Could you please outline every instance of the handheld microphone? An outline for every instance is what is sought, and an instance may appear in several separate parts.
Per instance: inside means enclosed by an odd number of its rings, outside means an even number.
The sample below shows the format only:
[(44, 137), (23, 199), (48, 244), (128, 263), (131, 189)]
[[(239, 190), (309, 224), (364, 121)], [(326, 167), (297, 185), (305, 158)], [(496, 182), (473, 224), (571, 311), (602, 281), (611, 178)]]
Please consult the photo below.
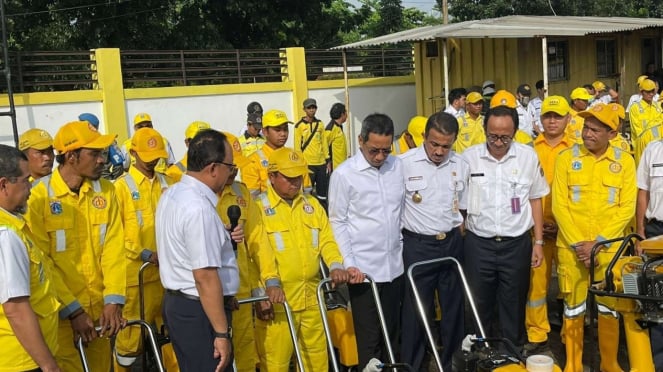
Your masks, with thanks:
[[(238, 225), (239, 220), (241, 216), (241, 210), (239, 206), (237, 205), (232, 205), (228, 207), (227, 211), (227, 215), (229, 219), (231, 227), (230, 229), (231, 233)], [(237, 242), (231, 239), (231, 241), (233, 248), (235, 252), (237, 249)]]

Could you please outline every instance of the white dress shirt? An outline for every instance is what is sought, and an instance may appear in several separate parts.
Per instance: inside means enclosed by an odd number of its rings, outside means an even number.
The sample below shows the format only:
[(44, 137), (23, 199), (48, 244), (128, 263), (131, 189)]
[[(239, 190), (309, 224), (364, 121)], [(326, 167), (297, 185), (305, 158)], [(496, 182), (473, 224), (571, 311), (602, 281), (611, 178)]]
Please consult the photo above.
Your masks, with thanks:
[(519, 120), (518, 129), (523, 131), (529, 135), (533, 137), (533, 129), (532, 118), (526, 109), (518, 102), (516, 109), (518, 114)]
[(448, 105), (445, 109), (444, 112), (448, 113), (452, 115), (457, 119), (464, 116), (465, 114), (465, 110), (462, 108), (458, 109), (458, 110), (453, 107), (452, 105)]
[[(467, 183), (469, 176), (469, 167), (466, 161), (454, 152), (450, 153), (447, 161), (437, 165), (429, 160), (423, 145), (400, 155), (403, 165), (404, 181), (406, 192), (403, 210), (403, 227), (410, 231), (425, 235), (435, 235), (439, 233), (445, 233), (462, 224), (463, 220), (460, 210), (466, 210)], [(413, 199), (416, 192), (421, 198), (421, 202), (415, 203)]]
[(542, 100), (538, 95), (528, 103), (527, 107), (527, 111), (532, 121), (534, 129), (540, 133), (544, 132), (540, 119), (541, 113)]
[(196, 179), (185, 174), (179, 182), (169, 188), (162, 196), (158, 204), (156, 214), (156, 229), (157, 249), (159, 257), (159, 271), (164, 289), (179, 290), (187, 294), (199, 296), (192, 272), (193, 270), (216, 266), (223, 289), (224, 295), (235, 295), (239, 287), (239, 274), (235, 257), (229, 235), (217, 213), (216, 208), (218, 197), (209, 187)]
[(390, 155), (379, 169), (372, 166), (367, 162), (362, 153), (358, 152), (334, 170), (331, 177), (329, 191), (329, 218), (346, 267), (356, 267), (368, 274), (377, 282), (389, 282), (401, 275), (404, 271), (402, 255), (401, 214), (405, 189), (403, 183), (403, 167), (400, 159)]
[(636, 175), (637, 186), (638, 188), (649, 192), (649, 202), (645, 214), (646, 219), (655, 219), (663, 222), (663, 142), (659, 140), (649, 144), (644, 151), (639, 162)]
[[(501, 160), (496, 160), (488, 151), (486, 143), (473, 146), (463, 152), (462, 156), (469, 163), (470, 173), (468, 192), (467, 219), (466, 228), (481, 237), (517, 237), (523, 234), (534, 225), (531, 208), (529, 200), (541, 198), (548, 194), (550, 190), (540, 165), (535, 151), (530, 147), (513, 141), (506, 155)], [(512, 206), (512, 198), (519, 206), (519, 211), (515, 213)]]
[(13, 298), (28, 296), (30, 295), (30, 261), (26, 247), (15, 231), (3, 225), (0, 229), (0, 257), (0, 305)]

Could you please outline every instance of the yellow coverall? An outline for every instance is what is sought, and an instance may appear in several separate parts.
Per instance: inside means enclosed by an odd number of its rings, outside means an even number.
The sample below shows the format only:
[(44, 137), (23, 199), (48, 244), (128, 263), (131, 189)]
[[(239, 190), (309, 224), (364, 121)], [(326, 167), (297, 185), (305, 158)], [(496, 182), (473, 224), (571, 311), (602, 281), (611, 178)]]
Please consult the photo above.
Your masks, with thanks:
[(572, 109), (570, 109), (571, 118), (565, 130), (568, 137), (575, 143), (582, 144), (583, 140), (582, 139), (582, 131), (584, 124), (584, 118), (578, 116), (578, 112)]
[[(48, 258), (43, 256), (42, 251), (36, 246), (30, 230), (22, 217), (13, 215), (0, 208), (0, 230), (9, 230), (15, 232), (25, 246), (30, 262), (29, 266), (30, 292), (29, 302), (38, 319), (41, 332), (49, 349), (54, 354), (58, 349), (58, 310), (61, 305), (57, 298), (56, 289), (52, 280), (53, 275), (58, 275), (53, 272), (52, 264)], [(5, 314), (2, 306), (0, 306), (0, 343), (2, 350), (0, 354), (0, 372), (28, 371), (39, 367), (18, 340)]]
[(246, 132), (241, 135), (238, 139), (240, 145), (243, 156), (248, 157), (260, 148), (265, 144), (265, 139), (260, 134), (256, 137), (250, 137)]
[[(544, 259), (543, 263), (538, 267), (531, 269), (530, 280), (530, 285), (526, 310), (526, 328), (529, 342), (538, 343), (547, 341), (550, 328), (547, 311), (547, 293), (552, 271), (552, 264), (553, 258), (556, 254), (556, 240), (544, 238), (544, 243), (543, 247)], [(559, 153), (573, 145), (572, 141), (566, 133), (560, 143), (553, 147), (549, 145), (541, 133), (534, 141), (534, 148), (536, 152), (547, 182), (551, 186), (553, 178), (555, 163)], [(551, 195), (543, 196), (543, 213), (544, 223), (555, 223), (552, 211), (552, 200)]]
[(660, 106), (656, 101), (650, 104), (643, 100), (641, 100), (632, 104), (629, 112), (629, 116), (634, 154), (635, 160), (637, 165), (644, 150), (649, 143), (656, 140), (661, 139), (663, 129), (660, 124), (663, 124), (663, 112)]
[(476, 119), (472, 119), (469, 113), (467, 113), (458, 119), (459, 129), (456, 142), (454, 142), (453, 149), (456, 153), (461, 153), (466, 149), (474, 145), (485, 142), (485, 137), (483, 123), (484, 118), (483, 115), (478, 115)]
[(326, 126), (325, 132), (326, 140), (328, 144), (330, 149), (333, 169), (337, 169), (340, 164), (348, 158), (347, 147), (347, 141), (341, 125), (331, 123)]
[[(225, 226), (230, 224), (227, 211), (229, 206), (238, 205), (241, 211), (239, 224), (243, 226), (245, 241), (237, 244), (237, 262), (240, 278), (240, 286), (236, 296), (239, 299), (251, 297), (253, 289), (258, 288), (258, 270), (252, 259), (250, 250), (265, 242), (261, 239), (262, 229), (262, 221), (257, 205), (253, 202), (246, 185), (236, 182), (231, 185), (226, 185), (222, 192), (217, 205), (217, 211)], [(254, 372), (258, 361), (255, 338), (253, 311), (252, 306), (247, 304), (234, 311), (232, 319), (233, 337), (232, 341), (236, 366), (238, 372)]]
[[(320, 121), (316, 119), (311, 123), (307, 123), (302, 119), (295, 125), (294, 138), (294, 148), (297, 152), (302, 153), (304, 158), (309, 166), (324, 165), (329, 157), (329, 150), (327, 140), (325, 134), (325, 125)], [(301, 150), (301, 146), (308, 140), (308, 144), (304, 150)], [(309, 142), (308, 139), (312, 134), (312, 138)]]
[[(573, 244), (585, 241), (600, 241), (621, 237), (635, 211), (636, 196), (635, 163), (631, 156), (617, 148), (608, 146), (607, 152), (596, 159), (583, 145), (576, 144), (560, 153), (556, 163), (552, 187), (553, 213), (559, 229), (557, 239), (557, 268), (560, 291), (564, 298), (564, 321), (563, 330), (567, 356), (565, 372), (579, 372), (583, 371), (582, 360), (584, 316), (588, 286), (589, 273), (583, 262), (577, 259)], [(614, 298), (604, 297), (597, 297), (599, 312), (599, 347), (601, 358), (601, 370), (605, 372), (622, 371), (617, 362), (617, 352), (619, 340), (619, 326), (618, 315), (614, 308)], [(601, 280), (608, 264), (618, 247), (614, 244), (597, 254), (599, 264), (595, 268), (595, 279)]]
[[(317, 285), (321, 278), (319, 272), (319, 262), (321, 257), (331, 270), (342, 267), (342, 257), (324, 209), (315, 198), (301, 193), (289, 204), (278, 196), (270, 186), (267, 193), (267, 198), (257, 201), (262, 217), (264, 230), (268, 237), (269, 244), (260, 246), (256, 256), (262, 281), (268, 283), (276, 277), (280, 279), (287, 300), (292, 309), (306, 371), (326, 371), (328, 367), (328, 358), (324, 332), (317, 302)], [(276, 304), (274, 320), (268, 321), (256, 320), (257, 343), (261, 364), (261, 371), (288, 371), (293, 349), (283, 308)]]
[(186, 171), (187, 167), (187, 154), (182, 159), (169, 167), (165, 173), (165, 175), (171, 179), (173, 183), (179, 182), (181, 180), (182, 176)]
[[(275, 150), (266, 143), (262, 148), (251, 155), (248, 159), (248, 164), (244, 166), (241, 171), (241, 180), (246, 186), (250, 192), (251, 196), (255, 199), (261, 194), (267, 191), (269, 184), (267, 169), (268, 165), (268, 159)], [(305, 192), (310, 192), (311, 188), (311, 181), (309, 175), (304, 175), (303, 186)]]
[[(97, 323), (105, 304), (124, 304), (126, 289), (126, 272), (124, 238), (124, 231), (114, 188), (110, 182), (104, 179), (96, 181), (84, 179), (78, 194), (71, 192), (57, 168), (51, 175), (40, 179), (33, 187), (28, 203), (27, 221), (34, 235), (35, 242), (54, 263), (55, 268), (63, 280), (55, 285), (61, 299), (75, 299), (62, 301), (66, 306), (60, 310), (59, 349), (55, 357), (63, 371), (83, 371), (77, 349), (73, 343), (73, 331), (68, 316), (80, 307)], [(98, 338), (88, 344), (87, 353), (91, 370), (108, 371), (111, 365), (110, 340), (106, 338)]]
[[(127, 172), (115, 181), (115, 189), (120, 208), (121, 217), (125, 228), (125, 243), (126, 255), (125, 262), (127, 273), (127, 295), (123, 315), (127, 320), (140, 319), (139, 276), (139, 270), (143, 263), (149, 261), (151, 253), (156, 251), (155, 213), (158, 201), (163, 193), (172, 182), (164, 175), (157, 173), (152, 181), (132, 165)], [(144, 297), (145, 321), (156, 326), (157, 331), (161, 329), (163, 322), (161, 311), (164, 290), (161, 284), (158, 268), (152, 265), (145, 269), (143, 278), (144, 288)], [(130, 327), (123, 330), (117, 335), (115, 345), (118, 354), (125, 356), (136, 356), (143, 348), (141, 340), (141, 329), (137, 327)], [(179, 371), (174, 351), (171, 344), (163, 345), (162, 352), (165, 366), (168, 371)], [(114, 362), (114, 371), (130, 371), (130, 368), (125, 368)]]

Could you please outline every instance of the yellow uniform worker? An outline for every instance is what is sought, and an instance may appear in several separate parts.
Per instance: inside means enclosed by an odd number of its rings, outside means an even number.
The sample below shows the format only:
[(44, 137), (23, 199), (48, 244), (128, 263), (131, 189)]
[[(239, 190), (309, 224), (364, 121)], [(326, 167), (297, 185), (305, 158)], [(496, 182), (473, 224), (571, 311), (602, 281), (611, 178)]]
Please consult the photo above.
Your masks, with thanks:
[[(167, 157), (159, 160), (156, 169), (159, 173), (165, 173), (170, 165), (176, 161), (171, 147), (168, 141), (165, 137), (162, 137), (167, 154)], [(153, 128), (152, 120), (150, 115), (145, 113), (139, 113), (134, 118), (134, 132), (143, 127)], [(128, 169), (130, 165), (135, 164), (135, 159), (130, 155), (131, 139), (130, 137), (129, 139), (125, 140), (121, 148), (125, 161), (124, 169)]]
[(248, 157), (264, 145), (265, 141), (264, 137), (260, 134), (262, 127), (262, 112), (257, 113), (249, 113), (247, 119), (247, 130), (238, 138), (242, 151), (242, 156)]
[[(530, 282), (526, 312), (526, 327), (529, 344), (524, 347), (530, 356), (539, 353), (543, 350), (536, 350), (537, 347), (547, 347), (548, 334), (550, 330), (547, 311), (547, 293), (551, 275), (553, 258), (556, 250), (556, 224), (552, 213), (551, 196), (547, 195), (542, 198), (544, 226), (544, 242), (543, 247), (544, 261), (540, 266), (531, 269)], [(558, 96), (549, 96), (544, 99), (541, 106), (541, 113), (540, 122), (544, 130), (534, 141), (534, 147), (549, 187), (552, 183), (555, 163), (559, 153), (574, 144), (565, 131), (568, 122), (570, 118), (569, 112), (570, 108), (565, 98)]]
[[(268, 236), (269, 244), (260, 246), (256, 254), (262, 280), (267, 283), (275, 277), (280, 278), (283, 290), (292, 309), (305, 367), (309, 371), (325, 371), (328, 367), (328, 359), (324, 335), (317, 302), (317, 285), (320, 279), (319, 262), (321, 257), (329, 267), (333, 277), (336, 269), (345, 272), (342, 265), (343, 260), (333, 235), (326, 213), (317, 200), (301, 192), (302, 177), (308, 170), (306, 163), (298, 153), (288, 148), (282, 148), (273, 152), (269, 160), (269, 175), (271, 184), (264, 199), (256, 201), (261, 212), (264, 230)], [(293, 349), (284, 312), (280, 306), (275, 306), (273, 320), (257, 320), (256, 327), (258, 350), (261, 364), (261, 371), (288, 371)], [(278, 268), (274, 276), (274, 267)]]
[[(135, 160), (135, 164), (130, 166), (129, 171), (120, 177), (114, 184), (125, 230), (125, 238), (127, 282), (127, 294), (124, 315), (127, 319), (141, 319), (140, 306), (139, 269), (146, 262), (158, 263), (156, 248), (155, 223), (155, 212), (159, 198), (172, 181), (154, 169), (159, 159), (167, 156), (161, 135), (152, 128), (142, 128), (136, 131), (132, 139), (130, 152)], [(150, 265), (143, 272), (144, 308), (144, 320), (160, 329), (163, 322), (161, 310), (164, 289), (161, 285), (158, 268)], [(141, 329), (137, 327), (130, 327), (119, 333), (115, 341), (116, 359), (115, 371), (128, 371), (142, 349), (141, 340)], [(178, 371), (172, 345), (164, 346), (163, 356), (168, 370)]]
[[(559, 229), (557, 237), (557, 268), (560, 291), (564, 298), (564, 319), (563, 332), (567, 358), (565, 372), (582, 371), (583, 330), (587, 296), (589, 256), (592, 246), (597, 242), (622, 236), (625, 228), (634, 214), (636, 197), (635, 166), (633, 158), (619, 149), (609, 146), (609, 140), (616, 135), (615, 113), (604, 104), (599, 103), (579, 114), (585, 118), (583, 133), (583, 145), (577, 144), (559, 154), (555, 168), (552, 193), (553, 202), (553, 213)], [(612, 308), (615, 299), (597, 297), (599, 312), (599, 346), (601, 357), (601, 370), (606, 372), (621, 371), (616, 358), (619, 339), (619, 325), (617, 314)], [(599, 265), (594, 269), (600, 279), (618, 246), (613, 245), (597, 254)]]
[[(112, 144), (115, 136), (101, 134), (82, 121), (65, 124), (56, 135), (54, 141), (59, 167), (50, 175), (42, 178), (33, 186), (26, 218), (34, 234), (35, 242), (53, 262), (63, 281), (56, 288), (59, 295), (69, 299), (75, 297), (74, 301), (64, 300), (65, 306), (60, 312), (59, 340), (60, 347), (55, 357), (64, 371), (82, 371), (80, 357), (72, 341), (74, 337), (72, 323), (68, 318), (88, 317), (96, 323), (103, 315), (104, 327), (110, 321), (113, 328), (121, 319), (121, 305), (125, 303), (126, 277), (124, 234), (118, 203), (113, 185), (105, 179), (99, 179), (107, 156), (103, 150)], [(92, 370), (106, 371), (110, 369), (110, 340), (106, 338), (97, 338), (88, 344), (88, 358)]]
[[(29, 304), (37, 318), (43, 339), (51, 353), (56, 353), (58, 346), (58, 310), (60, 306), (52, 279), (52, 275), (56, 275), (48, 260), (36, 245), (31, 232), (23, 218), (19, 215), (0, 208), (0, 240), (3, 244), (0, 256), (0, 262), (3, 272), (0, 276), (9, 275), (15, 276), (17, 272), (11, 269), (14, 260), (19, 258), (9, 256), (12, 252), (14, 247), (23, 250), (24, 256), (29, 266), (29, 272), (23, 273), (28, 281), (20, 285), (29, 287), (29, 293), (22, 293), (23, 290), (13, 287), (10, 278), (3, 278), (0, 287), (8, 292), (0, 294), (0, 300), (3, 304), (0, 308), (0, 344), (2, 348), (0, 355), (0, 371), (7, 372), (35, 370), (40, 367), (28, 353), (17, 337), (4, 310), (5, 301), (17, 296), (29, 296)], [(36, 345), (26, 345), (26, 347), (33, 347)], [(23, 328), (29, 326), (22, 323)], [(54, 357), (50, 356), (52, 362)]]
[(457, 139), (453, 146), (454, 151), (459, 154), (469, 147), (481, 143), (485, 142), (485, 137), (483, 125), (484, 118), (481, 112), (483, 108), (483, 97), (478, 92), (470, 92), (466, 98), (466, 113), (462, 116), (458, 118), (459, 130)]
[(317, 109), (317, 104), (314, 99), (308, 98), (303, 103), (306, 114), (300, 121), (295, 124), (294, 143), (294, 148), (298, 151), (302, 153), (309, 166), (313, 166), (324, 165), (330, 159), (328, 145), (326, 138), (324, 134), (325, 126), (320, 120), (315, 117)]
[(28, 159), (28, 164), (30, 171), (30, 182), (50, 174), (51, 174), (55, 155), (53, 149), (53, 140), (49, 133), (40, 129), (32, 128), (23, 133), (19, 138), (19, 142), (18, 149), (24, 153)]
[(398, 155), (406, 152), (412, 148), (420, 146), (423, 141), (423, 135), (426, 126), (427, 118), (423, 116), (414, 116), (409, 122), (407, 130), (402, 133), (393, 143), (392, 150), (392, 155)]
[(332, 169), (336, 169), (342, 162), (346, 160), (348, 156), (347, 147), (347, 140), (343, 130), (343, 124), (347, 119), (347, 112), (344, 104), (339, 103), (335, 103), (330, 110), (330, 114), (331, 120), (325, 129), (325, 135), (329, 146), (329, 150), (332, 161)]
[(659, 103), (654, 101), (653, 98), (656, 93), (656, 85), (652, 80), (646, 79), (639, 84), (642, 100), (633, 103), (629, 111), (629, 115), (634, 152), (634, 156), (637, 164), (646, 146), (651, 142), (662, 138), (663, 111)]
[(582, 130), (585, 119), (578, 115), (581, 112), (585, 110), (589, 107), (589, 101), (595, 98), (583, 87), (578, 87), (573, 89), (570, 95), (571, 111), (570, 109), (571, 117), (566, 129), (568, 136), (576, 143), (582, 144)]
[[(239, 222), (243, 227), (246, 240), (238, 244), (236, 253), (240, 279), (240, 286), (236, 297), (240, 299), (263, 294), (251, 291), (258, 288), (258, 271), (256, 265), (251, 257), (251, 250), (263, 243), (260, 212), (257, 205), (253, 202), (250, 194), (245, 185), (239, 182), (233, 182), (235, 175), (231, 175), (220, 196), (217, 206), (217, 210), (222, 221), (225, 225), (229, 225), (228, 208), (232, 205), (237, 205), (241, 211)], [(255, 372), (258, 359), (255, 341), (253, 312), (251, 305), (243, 305), (233, 312), (232, 326), (233, 330), (233, 346), (235, 362), (238, 371)]]
[[(183, 158), (179, 161), (169, 167), (165, 173), (169, 177), (175, 182), (179, 182), (182, 176), (186, 172), (187, 164), (187, 155), (185, 154)], [(188, 125), (185, 131), (185, 139), (184, 141), (187, 148), (191, 139), (201, 130), (212, 129), (209, 123), (201, 121), (194, 121)]]

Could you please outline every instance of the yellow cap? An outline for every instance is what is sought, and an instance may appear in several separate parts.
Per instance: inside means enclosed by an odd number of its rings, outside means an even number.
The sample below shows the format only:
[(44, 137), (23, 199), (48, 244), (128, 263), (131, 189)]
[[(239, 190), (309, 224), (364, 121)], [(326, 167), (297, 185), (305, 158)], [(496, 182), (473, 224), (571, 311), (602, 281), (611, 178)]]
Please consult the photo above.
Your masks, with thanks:
[(560, 96), (548, 96), (543, 100), (540, 111), (542, 115), (549, 112), (554, 112), (561, 116), (564, 116), (568, 114), (570, 109), (569, 105), (567, 101), (564, 97)]
[(615, 103), (608, 103), (608, 108), (615, 114), (613, 120), (615, 120), (615, 126), (617, 129), (620, 123), (620, 119), (623, 120), (625, 119), (625, 109), (621, 104)]
[(596, 81), (592, 83), (592, 85), (596, 91), (602, 91), (606, 89), (606, 85), (602, 82), (600, 81)]
[(490, 107), (491, 109), (498, 106), (504, 106), (515, 109), (517, 106), (517, 101), (515, 96), (511, 93), (505, 90), (498, 90), (495, 94), (490, 101)]
[(427, 118), (423, 116), (414, 116), (410, 121), (407, 128), (408, 133), (411, 135), (416, 146), (420, 146), (423, 141), (423, 135), (427, 122)]
[(588, 110), (579, 112), (578, 116), (585, 118), (594, 117), (602, 123), (614, 130), (616, 130), (618, 126), (619, 122), (618, 118), (617, 111), (612, 109), (607, 105), (601, 102), (595, 104)]
[(651, 91), (656, 89), (656, 85), (655, 82), (649, 79), (644, 79), (639, 85), (639, 89), (642, 91)]
[(139, 128), (134, 134), (131, 140), (131, 149), (136, 151), (141, 160), (145, 162), (151, 162), (157, 159), (164, 158), (168, 158), (168, 154), (165, 148), (165, 144), (162, 136), (155, 130), (151, 128)]
[(571, 100), (579, 99), (581, 100), (585, 100), (587, 101), (594, 97), (593, 96), (587, 92), (587, 90), (583, 87), (574, 88), (570, 95)]
[(470, 92), (466, 97), (466, 102), (471, 103), (476, 103), (484, 100), (481, 94), (476, 92)]
[(66, 124), (59, 129), (55, 136), (53, 143), (55, 149), (60, 154), (65, 153), (82, 148), (99, 149), (104, 149), (108, 147), (115, 141), (116, 135), (103, 135), (97, 131), (95, 127), (90, 123), (86, 121), (75, 121)]
[(648, 77), (647, 75), (642, 75), (637, 78), (637, 81), (638, 87), (642, 81), (649, 78)]
[(249, 159), (243, 155), (242, 151), (241, 146), (237, 137), (230, 133), (225, 131), (221, 133), (223, 133), (226, 137), (229, 144), (231, 145), (233, 153), (233, 161), (240, 169), (249, 163), (250, 163)]
[(308, 167), (306, 162), (302, 155), (297, 153), (292, 148), (283, 147), (276, 150), (270, 155), (268, 163), (268, 172), (278, 172), (287, 177), (295, 177), (302, 176), (308, 173)]
[(44, 130), (34, 128), (28, 130), (22, 134), (19, 138), (19, 144), (18, 148), (22, 151), (29, 148), (33, 148), (39, 150), (43, 150), (53, 146), (53, 140), (49, 133)]
[(202, 130), (211, 129), (211, 127), (209, 123), (202, 121), (195, 121), (191, 123), (190, 123), (188, 127), (186, 128), (185, 133), (185, 139), (190, 139), (194, 137), (198, 132)]
[(152, 122), (151, 116), (149, 114), (145, 113), (140, 113), (135, 116), (133, 121), (134, 125), (136, 125), (143, 122)]
[(274, 127), (279, 126), (286, 123), (292, 123), (287, 117), (284, 111), (276, 110), (270, 110), (263, 114), (262, 123), (263, 127)]

